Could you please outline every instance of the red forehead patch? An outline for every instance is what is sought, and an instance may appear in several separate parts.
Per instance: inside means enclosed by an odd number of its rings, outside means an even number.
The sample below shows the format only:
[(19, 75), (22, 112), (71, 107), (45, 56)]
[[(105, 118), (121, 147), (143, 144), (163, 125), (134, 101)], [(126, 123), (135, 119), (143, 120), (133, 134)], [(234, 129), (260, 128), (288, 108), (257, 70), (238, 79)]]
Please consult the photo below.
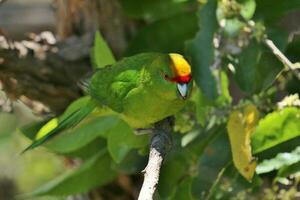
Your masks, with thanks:
[(192, 75), (183, 76), (179, 76), (171, 78), (166, 75), (165, 78), (170, 81), (178, 83), (188, 83), (190, 82), (192, 77), (190, 76)]

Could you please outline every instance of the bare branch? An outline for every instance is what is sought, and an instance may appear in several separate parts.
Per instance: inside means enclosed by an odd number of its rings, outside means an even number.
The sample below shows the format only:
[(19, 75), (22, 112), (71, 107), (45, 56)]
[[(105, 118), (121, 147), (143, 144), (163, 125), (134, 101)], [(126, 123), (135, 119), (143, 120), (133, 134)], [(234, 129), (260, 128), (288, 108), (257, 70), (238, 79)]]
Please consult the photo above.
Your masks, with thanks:
[[(28, 48), (21, 42), (6, 40), (2, 36), (2, 46), (0, 41), (0, 80), (1, 86), (11, 100), (20, 100), (32, 109), (39, 114), (44, 114), (50, 111), (58, 114), (62, 112), (69, 103), (82, 95), (82, 93), (77, 85), (77, 81), (85, 75), (90, 70), (89, 66), (88, 53), (70, 60), (68, 51), (72, 51), (77, 48), (68, 48), (68, 46), (72, 46), (73, 43), (69, 44), (68, 43), (62, 44), (57, 49), (58, 52), (52, 52), (51, 49), (57, 48), (51, 46), (33, 41), (26, 42), (38, 47), (32, 48)], [(86, 40), (75, 40), (76, 44), (80, 43), (82, 48), (85, 47)], [(43, 107), (43, 109), (35, 109), (37, 104)]]
[(295, 67), (295, 65), (280, 51), (273, 42), (273, 41), (269, 39), (267, 37), (264, 39), (264, 43), (270, 48), (274, 55), (278, 56), (276, 57), (290, 70), (300, 81), (300, 73), (299, 73), (296, 71), (297, 67)]
[[(266, 36), (268, 35), (264, 35), (263, 37), (263, 41), (266, 45), (279, 60), (285, 65), (288, 69), (289, 70), (300, 80), (300, 73), (297, 72), (298, 67), (297, 64), (292, 63), (277, 47), (272, 40), (271, 40)], [(256, 28), (255, 27), (255, 22), (253, 21), (249, 21), (244, 18), (245, 17), (240, 16), (240, 19), (246, 23), (249, 27), (251, 30), (251, 32), (255, 32)]]
[(152, 200), (158, 184), (161, 166), (163, 161), (166, 154), (169, 150), (171, 146), (171, 142), (170, 133), (172, 126), (173, 118), (165, 118), (167, 119), (161, 121), (157, 123), (155, 128), (153, 137), (152, 137), (149, 156), (149, 160), (147, 165), (143, 172), (145, 173), (144, 176), (144, 180), (139, 196), (138, 200)]

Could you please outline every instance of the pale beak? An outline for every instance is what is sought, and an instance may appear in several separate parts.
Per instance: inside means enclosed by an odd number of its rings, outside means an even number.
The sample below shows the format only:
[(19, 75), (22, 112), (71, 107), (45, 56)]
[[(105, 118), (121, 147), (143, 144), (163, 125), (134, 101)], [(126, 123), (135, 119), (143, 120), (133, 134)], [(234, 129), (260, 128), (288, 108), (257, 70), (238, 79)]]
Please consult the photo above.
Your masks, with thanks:
[(188, 84), (186, 83), (178, 83), (177, 86), (178, 91), (180, 95), (183, 99), (186, 99), (188, 94)]

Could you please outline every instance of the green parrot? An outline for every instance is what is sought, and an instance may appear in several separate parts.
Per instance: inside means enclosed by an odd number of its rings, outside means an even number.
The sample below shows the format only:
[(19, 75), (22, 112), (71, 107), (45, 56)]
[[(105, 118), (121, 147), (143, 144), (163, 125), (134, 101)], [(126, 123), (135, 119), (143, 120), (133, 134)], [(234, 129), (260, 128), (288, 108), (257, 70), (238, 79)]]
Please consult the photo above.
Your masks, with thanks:
[[(65, 130), (74, 127), (86, 117), (91, 114), (98, 115), (117, 114), (133, 128), (145, 128), (156, 122), (174, 114), (180, 110), (185, 105), (187, 97), (190, 95), (192, 85), (191, 68), (189, 64), (182, 55), (174, 53), (167, 54), (157, 53), (143, 53), (134, 56), (125, 58), (114, 64), (97, 70), (85, 83), (86, 90), (90, 98), (88, 102), (80, 108), (70, 113), (65, 114), (58, 120), (51, 120), (38, 131), (36, 135), (36, 139), (23, 152), (36, 147), (42, 144), (52, 137)], [(46, 133), (44, 127), (48, 127)]]

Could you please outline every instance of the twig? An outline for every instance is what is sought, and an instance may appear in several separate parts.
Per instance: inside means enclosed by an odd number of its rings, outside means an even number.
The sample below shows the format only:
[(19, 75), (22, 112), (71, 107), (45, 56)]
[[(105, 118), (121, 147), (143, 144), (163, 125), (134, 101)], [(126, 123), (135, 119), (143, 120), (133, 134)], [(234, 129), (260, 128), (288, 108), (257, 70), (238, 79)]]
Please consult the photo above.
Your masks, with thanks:
[(152, 138), (150, 147), (149, 160), (147, 165), (145, 169), (143, 170), (144, 174), (144, 180), (139, 196), (138, 200), (153, 200), (153, 196), (156, 190), (158, 184), (160, 171), (161, 166), (165, 156), (169, 149), (170, 149), (171, 145), (170, 130), (171, 132), (173, 118), (166, 118), (156, 124), (153, 137)]
[[(293, 63), (279, 50), (272, 40), (269, 39), (266, 34), (263, 37), (263, 41), (266, 45), (272, 52), (287, 68), (300, 80), (300, 73), (297, 72), (297, 69), (300, 67), (297, 67), (297, 65)], [(240, 16), (240, 19), (246, 23), (249, 27), (251, 30), (251, 32), (255, 32), (255, 22), (253, 21), (249, 21), (244, 18), (245, 17)]]
[(291, 61), (279, 50), (273, 42), (273, 41), (265, 37), (263, 41), (269, 47), (273, 53), (294, 75), (300, 80), (300, 73), (297, 73), (296, 69), (297, 69)]

